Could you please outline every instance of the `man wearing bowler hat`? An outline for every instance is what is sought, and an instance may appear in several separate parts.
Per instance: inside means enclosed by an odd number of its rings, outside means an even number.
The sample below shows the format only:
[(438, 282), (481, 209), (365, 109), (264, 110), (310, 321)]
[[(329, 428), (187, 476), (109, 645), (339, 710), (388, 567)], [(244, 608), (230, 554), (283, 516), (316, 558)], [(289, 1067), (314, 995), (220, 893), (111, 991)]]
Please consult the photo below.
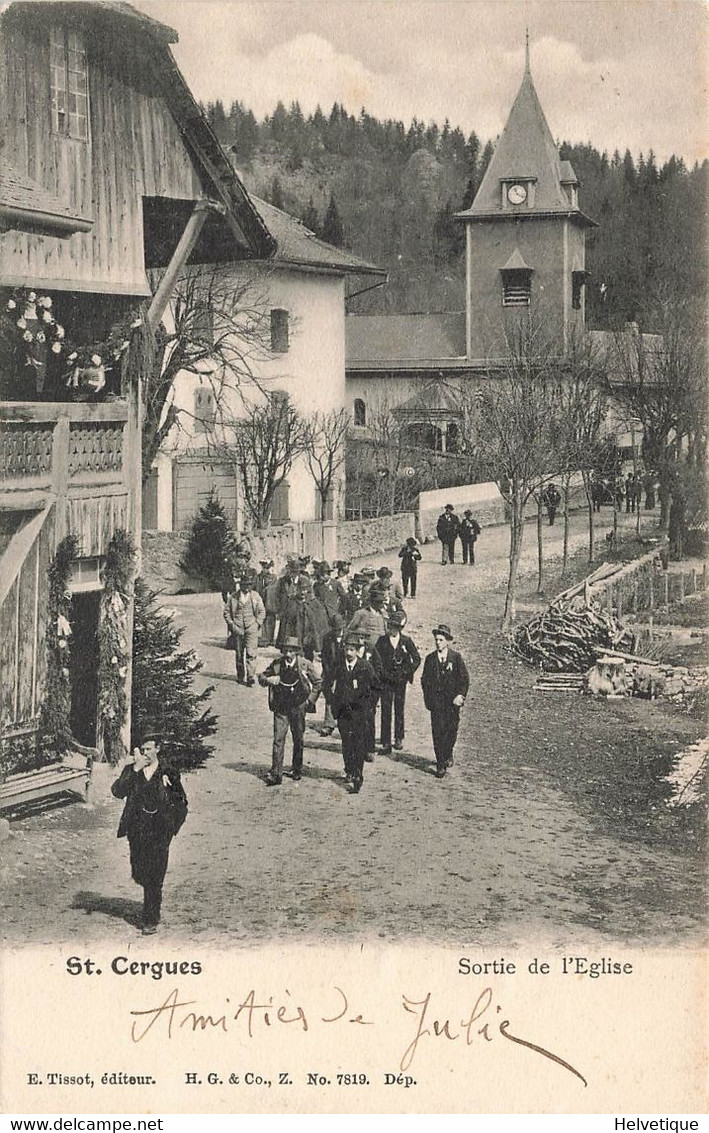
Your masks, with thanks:
[(272, 767), (266, 781), (269, 786), (276, 786), (282, 783), (285, 742), (289, 729), (293, 738), (292, 779), (297, 782), (301, 779), (303, 770), (303, 754), (306, 711), (313, 710), (321, 685), (320, 672), (312, 662), (303, 657), (300, 643), (297, 637), (287, 637), (283, 643), (281, 657), (275, 658), (271, 663), (258, 677), (259, 684), (269, 689), (268, 703), (274, 718), (273, 734)]
[(126, 799), (117, 834), (118, 838), (126, 836), (129, 844), (131, 872), (133, 880), (144, 889), (142, 931), (144, 935), (154, 934), (160, 921), (163, 885), (168, 863), (170, 842), (181, 827), (187, 815), (187, 800), (178, 771), (171, 768), (161, 759), (161, 734), (156, 727), (148, 725), (143, 729), (139, 745), (120, 763), (120, 773), (110, 789), (115, 798)]
[(342, 741), (345, 778), (352, 783), (352, 793), (359, 793), (363, 784), (363, 768), (368, 748), (368, 718), (371, 712), (371, 703), (375, 681), (375, 675), (371, 665), (360, 655), (364, 645), (363, 636), (349, 631), (345, 637), (344, 656), (339, 660), (332, 685), (331, 704), (333, 714), (337, 721)]
[(390, 754), (392, 750), (391, 726), (392, 722), (392, 707), (394, 711), (394, 748), (401, 751), (405, 734), (405, 701), (407, 684), (413, 682), (413, 677), (421, 662), (420, 655), (412, 639), (402, 631), (406, 621), (406, 614), (400, 610), (394, 610), (389, 613), (387, 621), (387, 632), (378, 639), (375, 649), (381, 664), (380, 676), (381, 726), (380, 736), (383, 754)]
[(437, 523), (437, 536), (442, 546), (442, 565), (455, 562), (455, 544), (460, 528), (460, 523), (452, 504), (446, 504), (443, 512), (439, 517)]
[(453, 763), (453, 754), (458, 732), (460, 710), (464, 704), (469, 690), (469, 675), (462, 656), (449, 646), (454, 637), (449, 626), (442, 623), (432, 629), (436, 649), (428, 654), (425, 660), (421, 680), (425, 706), (430, 713), (433, 744), (437, 763), (436, 777), (443, 778)]

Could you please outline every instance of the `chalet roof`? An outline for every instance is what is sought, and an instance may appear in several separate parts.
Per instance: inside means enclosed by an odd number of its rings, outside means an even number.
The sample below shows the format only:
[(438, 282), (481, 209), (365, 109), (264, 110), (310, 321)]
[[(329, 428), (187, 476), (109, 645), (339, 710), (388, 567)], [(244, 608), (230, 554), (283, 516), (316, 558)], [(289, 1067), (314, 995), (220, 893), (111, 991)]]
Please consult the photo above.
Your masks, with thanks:
[(461, 364), (465, 354), (465, 313), (461, 312), (449, 314), (365, 315), (349, 315), (345, 322), (346, 346), (346, 366), (353, 369), (418, 367), (446, 361)]
[[(529, 67), (527, 67), (504, 129), (472, 204), (468, 210), (457, 214), (460, 219), (531, 216), (555, 214), (574, 215), (584, 222), (591, 223), (579, 210), (570, 206), (562, 181), (578, 181), (569, 162), (561, 162), (556, 145), (539, 100)], [(520, 209), (503, 208), (501, 182), (534, 181), (535, 188), (533, 205)]]
[(321, 240), (298, 219), (251, 194), (251, 198), (278, 247), (272, 261), (329, 271), (333, 273), (387, 275), (386, 270), (365, 261), (349, 252)]
[(0, 170), (0, 230), (18, 229), (43, 235), (66, 237), (78, 231), (90, 231), (92, 220), (83, 217), (55, 195), (27, 175), (22, 173), (4, 158)]
[(226, 224), (248, 258), (269, 258), (275, 250), (275, 242), (251, 201), (239, 177), (198, 105), (168, 46), (178, 40), (177, 33), (166, 25), (149, 17), (121, 0), (14, 0), (3, 12), (3, 17), (13, 18), (25, 14), (46, 20), (50, 7), (53, 16), (61, 14), (85, 23), (90, 16), (95, 21), (118, 22), (134, 31), (137, 36), (150, 36), (151, 48), (150, 55), (151, 71), (179, 128), (185, 144), (200, 173), (205, 194), (224, 205)]
[[(178, 34), (173, 28), (149, 16), (123, 0), (52, 0), (52, 9), (60, 16), (66, 12), (81, 15), (81, 8), (85, 13), (89, 8), (119, 20), (131, 22), (161, 39), (166, 44), (178, 42)], [(46, 10), (46, 5), (51, 0), (14, 0), (8, 7), (17, 12), (38, 9)]]

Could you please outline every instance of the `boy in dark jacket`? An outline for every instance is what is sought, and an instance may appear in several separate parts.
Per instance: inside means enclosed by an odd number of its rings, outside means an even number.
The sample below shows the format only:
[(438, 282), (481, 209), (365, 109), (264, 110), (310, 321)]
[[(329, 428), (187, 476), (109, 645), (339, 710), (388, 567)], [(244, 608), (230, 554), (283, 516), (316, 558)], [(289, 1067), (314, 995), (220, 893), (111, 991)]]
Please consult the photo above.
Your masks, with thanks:
[(392, 706), (394, 710), (394, 748), (401, 751), (405, 734), (405, 701), (407, 684), (412, 683), (414, 675), (421, 663), (420, 655), (412, 639), (401, 631), (407, 619), (402, 611), (394, 610), (389, 615), (387, 623), (387, 633), (379, 638), (375, 648), (381, 665), (380, 675), (381, 723), (380, 737), (383, 755), (392, 752), (391, 740)]
[(170, 842), (183, 823), (187, 813), (187, 799), (177, 771), (168, 768), (160, 759), (160, 738), (156, 731), (146, 728), (139, 747), (122, 762), (120, 775), (110, 787), (114, 797), (126, 800), (117, 833), (118, 837), (128, 836), (132, 879), (143, 888), (142, 934), (154, 934), (160, 921), (163, 885), (168, 863)]
[(481, 533), (481, 529), (478, 523), (472, 515), (472, 511), (468, 509), (464, 513), (464, 517), (460, 525), (460, 538), (462, 550), (462, 560), (464, 564), (469, 562), (471, 566), (475, 564), (475, 543), (478, 537)]
[(414, 537), (408, 537), (398, 556), (401, 560), (401, 570), (403, 597), (409, 597), (409, 588), (411, 598), (416, 598), (417, 580), (417, 564), (422, 558)]
[(425, 659), (421, 681), (425, 706), (431, 715), (432, 737), (437, 766), (436, 777), (443, 778), (453, 763), (453, 754), (458, 732), (460, 710), (465, 702), (469, 687), (469, 678), (466, 666), (461, 655), (449, 647), (453, 637), (450, 627), (445, 624), (438, 624), (432, 631), (436, 648)]
[(332, 711), (337, 720), (342, 742), (345, 776), (352, 784), (352, 793), (359, 793), (363, 784), (363, 769), (367, 748), (367, 722), (375, 679), (371, 665), (358, 655), (364, 640), (357, 634), (348, 633), (345, 639), (345, 652), (338, 664), (332, 687)]

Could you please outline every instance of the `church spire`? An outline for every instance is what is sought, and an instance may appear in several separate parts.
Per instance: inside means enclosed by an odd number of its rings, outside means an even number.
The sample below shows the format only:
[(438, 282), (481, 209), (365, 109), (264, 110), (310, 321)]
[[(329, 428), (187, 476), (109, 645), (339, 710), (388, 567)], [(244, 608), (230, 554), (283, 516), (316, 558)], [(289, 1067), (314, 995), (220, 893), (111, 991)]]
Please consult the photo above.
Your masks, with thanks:
[(531, 75), (530, 56), (530, 42), (529, 29), (527, 26), (526, 31), (525, 54), (525, 75)]

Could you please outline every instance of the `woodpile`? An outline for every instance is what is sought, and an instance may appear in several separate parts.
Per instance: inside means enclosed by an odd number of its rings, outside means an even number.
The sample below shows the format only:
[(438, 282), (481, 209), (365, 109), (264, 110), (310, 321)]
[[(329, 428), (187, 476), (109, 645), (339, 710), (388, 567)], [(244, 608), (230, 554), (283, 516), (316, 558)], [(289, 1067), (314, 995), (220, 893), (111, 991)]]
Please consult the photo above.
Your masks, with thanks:
[(510, 644), (513, 652), (527, 662), (549, 673), (584, 673), (595, 664), (599, 652), (614, 650), (632, 651), (635, 637), (611, 614), (601, 610), (597, 604), (586, 605), (576, 596), (567, 602), (561, 597), (528, 623), (520, 626), (511, 635)]

